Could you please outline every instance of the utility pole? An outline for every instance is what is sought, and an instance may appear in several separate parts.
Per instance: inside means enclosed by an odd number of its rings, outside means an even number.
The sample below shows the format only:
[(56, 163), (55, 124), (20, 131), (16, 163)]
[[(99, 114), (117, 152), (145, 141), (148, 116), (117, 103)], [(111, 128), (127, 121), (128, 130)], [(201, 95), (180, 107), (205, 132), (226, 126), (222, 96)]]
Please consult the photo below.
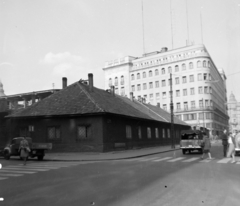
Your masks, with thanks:
[(175, 140), (174, 135), (175, 137), (174, 133), (175, 135), (174, 128), (174, 120), (173, 105), (173, 98), (172, 83), (172, 73), (170, 73), (170, 99), (171, 97), (170, 102), (171, 118), (171, 131), (172, 145), (172, 149), (175, 149)]

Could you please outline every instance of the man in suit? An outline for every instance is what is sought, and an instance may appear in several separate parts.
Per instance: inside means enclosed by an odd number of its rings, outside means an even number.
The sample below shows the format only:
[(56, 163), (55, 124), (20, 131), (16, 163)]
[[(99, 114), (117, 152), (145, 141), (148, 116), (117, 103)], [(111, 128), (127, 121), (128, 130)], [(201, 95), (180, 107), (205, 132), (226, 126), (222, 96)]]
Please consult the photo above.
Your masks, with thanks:
[(223, 132), (222, 138), (223, 152), (225, 158), (227, 156), (228, 142), (228, 137), (226, 128)]

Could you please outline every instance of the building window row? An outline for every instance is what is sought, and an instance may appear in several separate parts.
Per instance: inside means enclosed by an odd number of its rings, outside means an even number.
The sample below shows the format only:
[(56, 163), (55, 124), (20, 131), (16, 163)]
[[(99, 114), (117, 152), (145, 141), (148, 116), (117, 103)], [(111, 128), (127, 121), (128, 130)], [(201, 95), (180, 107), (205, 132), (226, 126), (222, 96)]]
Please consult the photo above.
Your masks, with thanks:
[[(119, 85), (119, 82), (118, 77), (115, 77), (114, 80), (114, 85), (117, 86)], [(120, 78), (120, 85), (124, 85), (124, 77), (123, 74)], [(109, 78), (109, 87), (113, 85), (113, 83), (112, 80), (113, 82), (112, 78)]]

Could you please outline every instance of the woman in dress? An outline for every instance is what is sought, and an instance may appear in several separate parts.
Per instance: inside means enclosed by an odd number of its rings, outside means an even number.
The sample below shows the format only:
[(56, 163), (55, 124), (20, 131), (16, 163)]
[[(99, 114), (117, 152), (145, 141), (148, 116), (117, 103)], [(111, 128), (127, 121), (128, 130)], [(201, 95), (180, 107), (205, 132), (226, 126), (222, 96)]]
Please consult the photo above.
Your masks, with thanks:
[(208, 154), (209, 159), (212, 159), (210, 151), (211, 145), (210, 139), (209, 138), (205, 132), (203, 132), (203, 144), (204, 144), (202, 157), (201, 158), (203, 159), (206, 153), (207, 154)]
[(24, 165), (26, 165), (26, 163), (30, 150), (28, 142), (24, 136), (23, 139), (20, 143), (19, 149), (20, 155), (20, 156), (24, 161)]
[(228, 140), (228, 144), (229, 144), (227, 157), (230, 158), (231, 156), (232, 160), (232, 163), (236, 162), (235, 161), (235, 136), (231, 131), (229, 134)]

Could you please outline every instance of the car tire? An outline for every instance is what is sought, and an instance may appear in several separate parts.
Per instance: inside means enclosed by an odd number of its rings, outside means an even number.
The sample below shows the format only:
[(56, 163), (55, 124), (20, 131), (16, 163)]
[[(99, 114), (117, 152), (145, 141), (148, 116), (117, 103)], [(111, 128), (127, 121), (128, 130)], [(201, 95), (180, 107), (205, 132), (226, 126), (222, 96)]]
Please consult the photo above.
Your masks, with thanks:
[(9, 150), (4, 150), (4, 157), (7, 161), (8, 160), (10, 159), (10, 154)]
[(44, 157), (45, 156), (41, 155), (37, 157), (39, 161), (42, 161)]

